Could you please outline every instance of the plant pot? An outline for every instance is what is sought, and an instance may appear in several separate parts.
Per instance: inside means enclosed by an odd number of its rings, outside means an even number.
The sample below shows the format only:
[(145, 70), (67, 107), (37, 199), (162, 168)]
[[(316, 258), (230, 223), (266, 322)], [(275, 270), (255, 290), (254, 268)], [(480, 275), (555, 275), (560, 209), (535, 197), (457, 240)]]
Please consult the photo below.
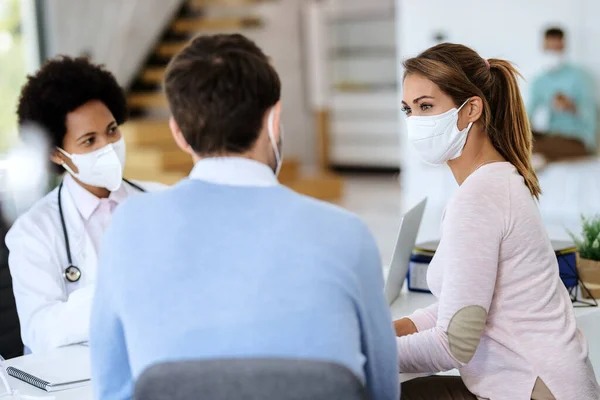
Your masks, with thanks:
[[(600, 261), (593, 260), (580, 258), (578, 254), (577, 261), (577, 268), (579, 276), (581, 280), (585, 285), (591, 294), (595, 299), (600, 299)], [(582, 294), (584, 298), (591, 298), (585, 290), (582, 290)]]

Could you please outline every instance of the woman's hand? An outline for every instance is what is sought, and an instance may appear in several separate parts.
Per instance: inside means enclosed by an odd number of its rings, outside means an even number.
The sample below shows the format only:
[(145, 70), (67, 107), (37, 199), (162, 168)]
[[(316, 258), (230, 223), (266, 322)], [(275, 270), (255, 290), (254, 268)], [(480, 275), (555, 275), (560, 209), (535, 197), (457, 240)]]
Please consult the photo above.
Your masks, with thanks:
[(393, 322), (395, 330), (397, 337), (407, 336), (413, 334), (417, 333), (418, 331), (414, 323), (408, 318), (403, 318)]

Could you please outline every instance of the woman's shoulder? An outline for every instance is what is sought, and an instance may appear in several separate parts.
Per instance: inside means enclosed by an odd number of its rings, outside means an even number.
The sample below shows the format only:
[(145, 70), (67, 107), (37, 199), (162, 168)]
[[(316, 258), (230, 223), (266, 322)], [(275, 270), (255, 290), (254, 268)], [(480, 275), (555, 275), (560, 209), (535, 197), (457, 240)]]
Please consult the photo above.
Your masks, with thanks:
[(515, 171), (513, 166), (508, 163), (494, 163), (500, 165), (489, 164), (482, 167), (473, 173), (465, 180), (449, 203), (445, 211), (444, 219), (454, 219), (461, 220), (474, 218), (480, 220), (485, 219), (485, 216), (489, 216), (489, 220), (500, 221), (506, 221), (510, 213), (510, 197), (512, 177)]
[(461, 200), (467, 200), (475, 202), (488, 202), (492, 199), (494, 204), (501, 199), (508, 198), (511, 188), (511, 182), (517, 170), (510, 163), (504, 162), (498, 162), (485, 165), (481, 167), (474, 172), (465, 180), (456, 193), (456, 197)]

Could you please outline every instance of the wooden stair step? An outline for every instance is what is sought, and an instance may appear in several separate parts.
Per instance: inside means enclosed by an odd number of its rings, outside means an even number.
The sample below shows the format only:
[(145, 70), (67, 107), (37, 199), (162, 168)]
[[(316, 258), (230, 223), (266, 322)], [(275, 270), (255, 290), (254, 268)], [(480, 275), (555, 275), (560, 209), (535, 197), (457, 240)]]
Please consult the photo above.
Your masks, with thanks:
[(180, 52), (188, 43), (188, 41), (172, 41), (170, 42), (164, 42), (159, 45), (156, 49), (156, 54), (161, 57), (172, 57), (176, 54)]
[(194, 165), (190, 156), (180, 150), (164, 150), (157, 148), (129, 148), (127, 152), (127, 158), (126, 167), (136, 170), (146, 169), (158, 171), (178, 171), (188, 173)]
[(128, 103), (129, 107), (133, 108), (148, 109), (166, 109), (168, 106), (167, 100), (165, 96), (162, 92), (149, 92), (147, 93), (133, 93), (129, 94), (128, 99)]
[(145, 170), (157, 173), (164, 171), (162, 164), (163, 158), (160, 150), (152, 149), (143, 152), (138, 149), (132, 148), (128, 148), (126, 158), (124, 175), (129, 173), (127, 172)]
[(327, 173), (319, 173), (314, 175), (306, 177), (303, 177), (293, 182), (285, 184), (289, 188), (301, 194), (322, 200), (329, 201), (335, 201), (340, 199), (343, 195), (343, 191), (344, 183), (342, 178), (336, 175)]
[(218, 7), (230, 7), (241, 6), (254, 5), (268, 1), (269, 0), (190, 0), (187, 4), (193, 8)]
[(163, 166), (165, 170), (175, 170), (184, 172), (189, 173), (193, 167), (193, 161), (191, 156), (185, 153), (181, 150), (177, 149), (178, 150), (161, 150), (163, 157)]
[(281, 183), (285, 185), (296, 181), (300, 178), (301, 174), (301, 167), (299, 161), (295, 159), (291, 158), (287, 158), (283, 160), (283, 164), (279, 173), (278, 179)]
[(156, 171), (145, 169), (146, 170), (128, 169), (126, 166), (124, 174), (127, 178), (140, 181), (147, 181), (158, 182), (167, 185), (172, 185), (187, 177), (189, 175), (183, 172), (171, 171), (166, 172), (164, 171)]
[[(154, 138), (150, 134), (145, 136), (143, 135), (133, 134), (135, 135), (125, 135), (125, 141), (129, 149), (134, 147), (142, 149), (143, 148), (153, 148), (160, 149), (166, 151), (178, 151), (180, 150), (171, 135), (158, 135)], [(138, 138), (143, 138), (142, 140), (138, 140)]]
[(174, 141), (167, 120), (137, 119), (139, 120), (130, 120), (120, 127), (128, 146), (150, 147), (150, 146), (172, 150), (176, 150), (178, 148)]
[(246, 17), (230, 17), (208, 18), (204, 17), (184, 18), (176, 20), (172, 26), (172, 30), (179, 33), (193, 34), (200, 31), (235, 31), (245, 29), (257, 28), (263, 25), (263, 21), (260, 17), (252, 16)]
[(158, 84), (162, 83), (164, 76), (166, 72), (166, 67), (148, 67), (144, 69), (144, 70), (141, 76), (141, 81), (148, 84)]

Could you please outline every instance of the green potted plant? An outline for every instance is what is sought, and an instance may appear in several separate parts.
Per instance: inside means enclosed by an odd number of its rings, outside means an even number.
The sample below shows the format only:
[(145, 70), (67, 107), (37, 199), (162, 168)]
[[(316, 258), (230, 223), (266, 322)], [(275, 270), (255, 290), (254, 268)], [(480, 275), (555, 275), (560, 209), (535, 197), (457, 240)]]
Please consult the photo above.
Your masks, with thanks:
[[(578, 251), (577, 268), (579, 276), (591, 293), (594, 298), (600, 298), (600, 214), (592, 217), (588, 217), (582, 216), (582, 227), (581, 238), (577, 237), (573, 234), (569, 232), (576, 245)], [(583, 297), (589, 297), (584, 290)]]

